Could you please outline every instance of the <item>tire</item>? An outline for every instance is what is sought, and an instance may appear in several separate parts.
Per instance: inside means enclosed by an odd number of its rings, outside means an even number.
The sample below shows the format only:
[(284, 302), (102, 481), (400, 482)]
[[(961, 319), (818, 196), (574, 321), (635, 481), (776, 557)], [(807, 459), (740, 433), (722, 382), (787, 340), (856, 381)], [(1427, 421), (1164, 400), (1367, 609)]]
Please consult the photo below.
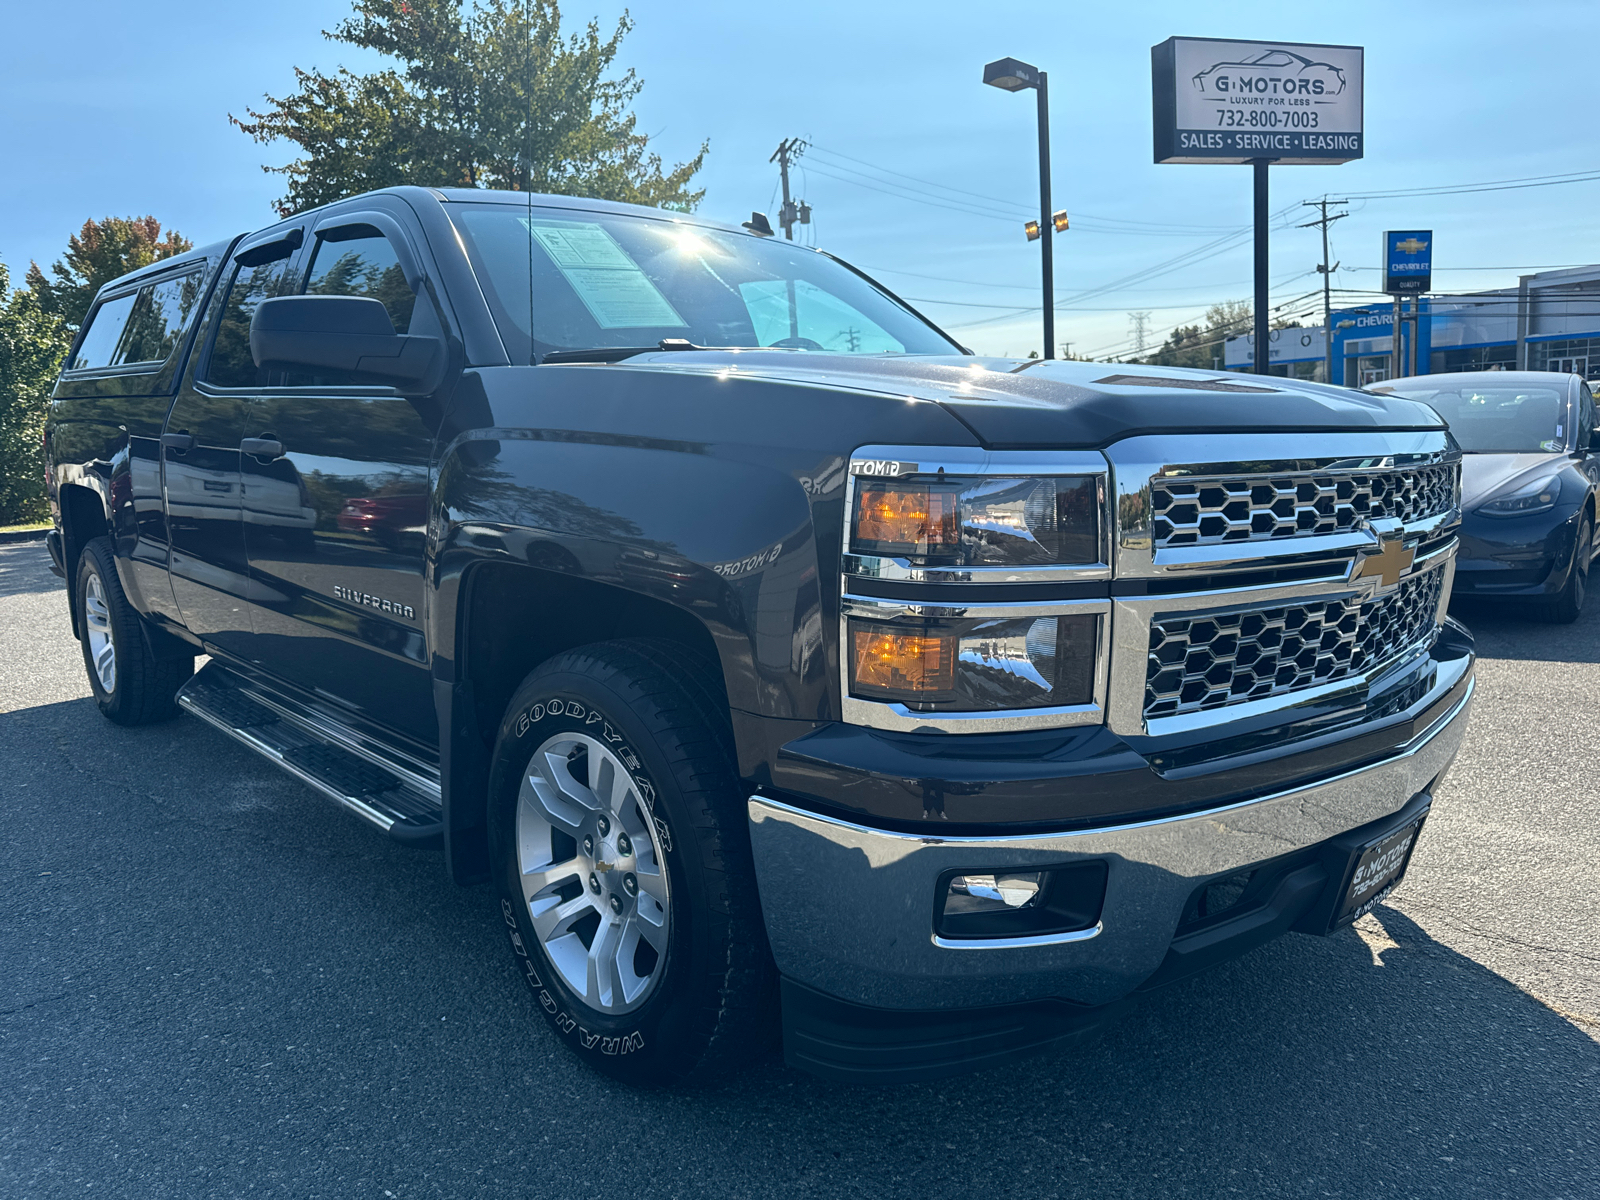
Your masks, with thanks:
[(517, 967), (558, 1039), (597, 1070), (635, 1085), (698, 1083), (718, 1078), (774, 1044), (775, 977), (762, 923), (749, 846), (747, 818), (725, 715), (708, 665), (673, 643), (628, 639), (564, 651), (532, 672), (513, 696), (498, 732), (489, 783), (491, 869)]
[(155, 655), (143, 625), (143, 619), (128, 601), (116, 572), (112, 543), (106, 536), (88, 541), (80, 558), (76, 580), (81, 647), (90, 686), (99, 709), (110, 721), (127, 727), (163, 722), (177, 715), (176, 692), (193, 673), (193, 655)]
[(1553, 597), (1538, 604), (1534, 610), (1536, 616), (1547, 623), (1568, 624), (1575, 622), (1581, 614), (1586, 599), (1587, 585), (1593, 554), (1594, 522), (1586, 513), (1581, 519), (1573, 549), (1573, 561), (1562, 590)]

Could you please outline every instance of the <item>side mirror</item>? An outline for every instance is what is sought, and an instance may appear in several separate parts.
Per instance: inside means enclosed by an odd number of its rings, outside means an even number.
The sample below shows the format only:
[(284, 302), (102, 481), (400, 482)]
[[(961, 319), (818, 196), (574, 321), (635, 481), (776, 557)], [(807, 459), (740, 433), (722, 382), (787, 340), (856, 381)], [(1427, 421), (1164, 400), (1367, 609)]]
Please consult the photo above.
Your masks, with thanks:
[(257, 367), (356, 373), (399, 386), (419, 384), (431, 375), (443, 349), (438, 338), (397, 334), (382, 302), (372, 298), (342, 296), (302, 295), (267, 299), (257, 307), (250, 324), (250, 347)]

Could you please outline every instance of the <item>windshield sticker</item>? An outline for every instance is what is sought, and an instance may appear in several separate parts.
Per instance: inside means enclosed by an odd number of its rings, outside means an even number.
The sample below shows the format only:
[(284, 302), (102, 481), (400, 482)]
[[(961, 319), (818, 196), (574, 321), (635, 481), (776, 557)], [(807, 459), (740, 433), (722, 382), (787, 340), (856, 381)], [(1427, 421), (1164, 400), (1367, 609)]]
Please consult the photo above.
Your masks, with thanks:
[(683, 319), (629, 255), (601, 225), (593, 223), (550, 223), (520, 218), (602, 329), (635, 328), (688, 327)]
[(1564, 444), (1562, 441), (1551, 439), (1553, 440), (1546, 440), (1540, 443), (1540, 448), (1545, 451), (1550, 452), (1558, 452), (1564, 448)]

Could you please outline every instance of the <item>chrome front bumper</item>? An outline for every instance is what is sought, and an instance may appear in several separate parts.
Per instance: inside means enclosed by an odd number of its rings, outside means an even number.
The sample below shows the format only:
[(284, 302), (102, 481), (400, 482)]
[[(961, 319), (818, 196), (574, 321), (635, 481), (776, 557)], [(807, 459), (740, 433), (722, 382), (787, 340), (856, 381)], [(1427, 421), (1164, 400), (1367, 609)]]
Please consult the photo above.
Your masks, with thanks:
[[(1447, 770), (1462, 740), (1473, 692), (1470, 680), (1466, 693), (1448, 713), (1403, 749), (1382, 761), (1299, 788), (1181, 817), (1099, 829), (1002, 837), (945, 837), (888, 832), (812, 813), (770, 798), (752, 795), (748, 803), (752, 844), (766, 926), (778, 967), (786, 977), (848, 1002), (886, 1009), (948, 1009), (1057, 997), (1089, 1005), (1108, 1003), (1131, 992), (1161, 966), (1188, 899), (1202, 883), (1322, 842), (1397, 812)], [(945, 870), (1033, 869), (1095, 859), (1109, 863), (1107, 891), (1099, 928), (1078, 933), (1005, 941), (942, 941), (932, 933), (936, 881)]]

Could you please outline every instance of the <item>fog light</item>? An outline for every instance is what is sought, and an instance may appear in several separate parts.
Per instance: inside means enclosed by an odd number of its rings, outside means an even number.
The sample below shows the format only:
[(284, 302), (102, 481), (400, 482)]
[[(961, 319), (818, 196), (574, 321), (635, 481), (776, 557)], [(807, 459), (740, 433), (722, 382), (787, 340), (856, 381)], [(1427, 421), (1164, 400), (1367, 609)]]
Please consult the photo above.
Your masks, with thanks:
[(1103, 859), (1028, 871), (988, 872), (966, 870), (949, 872), (940, 878), (935, 901), (934, 924), (936, 935), (944, 939), (1023, 938), (1094, 929), (1099, 921), (1106, 894), (1109, 867)]
[(1043, 879), (1042, 871), (1029, 873), (996, 875), (987, 874), (957, 875), (949, 881), (945, 913), (1001, 911), (1028, 907), (1036, 903), (1040, 896)]

